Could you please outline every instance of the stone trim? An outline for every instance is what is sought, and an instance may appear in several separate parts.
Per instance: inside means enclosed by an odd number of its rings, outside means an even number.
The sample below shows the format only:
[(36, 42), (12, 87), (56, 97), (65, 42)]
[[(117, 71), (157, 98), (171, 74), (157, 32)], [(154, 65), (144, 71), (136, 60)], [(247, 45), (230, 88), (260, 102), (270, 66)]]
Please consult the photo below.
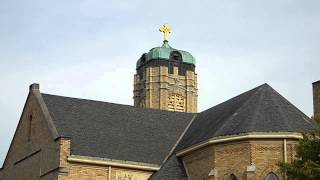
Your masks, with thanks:
[(18, 164), (23, 161), (29, 158), (30, 157), (34, 156), (35, 155), (41, 151), (41, 149), (39, 149), (27, 155), (20, 159), (15, 162), (14, 161), (14, 165)]
[(52, 169), (42, 174), (40, 174), (40, 178), (55, 172), (58, 172), (59, 171), (59, 167)]
[(254, 133), (242, 134), (231, 136), (225, 136), (215, 137), (208, 140), (189, 147), (181, 150), (177, 152), (177, 156), (181, 156), (194, 151), (200, 148), (210, 145), (220, 143), (235, 141), (253, 139), (302, 139), (303, 137), (301, 133), (288, 132), (285, 132), (281, 133)]
[(151, 171), (157, 171), (161, 168), (160, 167), (159, 165), (144, 163), (132, 162), (128, 161), (114, 160), (110, 159), (96, 158), (84, 156), (74, 155), (72, 155), (67, 158), (67, 161), (72, 162), (80, 163), (91, 164), (107, 166), (111, 166), (127, 168), (142, 170)]
[[(47, 121), (48, 127), (52, 134), (53, 138), (53, 139), (57, 139), (59, 136), (58, 132), (55, 126), (51, 117), (48, 109), (44, 101), (40, 92), (39, 86), (38, 84), (38, 89), (34, 89), (30, 88), (30, 89), (37, 101), (41, 110), (42, 110), (44, 117), (45, 120)], [(33, 85), (30, 86), (34, 86), (34, 83)]]

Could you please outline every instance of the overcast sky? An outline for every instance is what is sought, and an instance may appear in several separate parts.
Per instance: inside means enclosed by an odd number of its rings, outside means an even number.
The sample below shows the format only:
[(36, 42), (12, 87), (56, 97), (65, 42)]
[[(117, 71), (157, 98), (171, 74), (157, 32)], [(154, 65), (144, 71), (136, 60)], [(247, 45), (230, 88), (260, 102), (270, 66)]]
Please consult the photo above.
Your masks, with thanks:
[(159, 1), (113, 0), (57, 0), (53, 1), (45, 0), (2, 0), (0, 4), (0, 106), (0, 166), (4, 160), (24, 105), (28, 92), (28, 86), (34, 82), (40, 83), (42, 92), (53, 94), (99, 100), (124, 104), (133, 104), (133, 76), (137, 59), (151, 48), (162, 44), (163, 36), (157, 29), (164, 23), (168, 23), (174, 31), (169, 38), (169, 43), (172, 47), (190, 52), (197, 60), (196, 68), (199, 86), (199, 111), (204, 110), (266, 82), (310, 117), (312, 113), (312, 82), (320, 79), (320, 52), (319, 48), (320, 36), (320, 0), (277, 0), (259, 1), (255, 0), (203, 1), (184, 1), (163, 0)]

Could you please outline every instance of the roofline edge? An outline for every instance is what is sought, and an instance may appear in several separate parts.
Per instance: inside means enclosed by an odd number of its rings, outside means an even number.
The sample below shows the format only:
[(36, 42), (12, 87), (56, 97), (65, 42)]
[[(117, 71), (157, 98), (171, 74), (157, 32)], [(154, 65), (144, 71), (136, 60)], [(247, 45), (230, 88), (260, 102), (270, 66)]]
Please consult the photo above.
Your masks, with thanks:
[(8, 149), (6, 153), (5, 157), (1, 166), (0, 165), (1, 170), (3, 170), (7, 160), (9, 152), (10, 152), (12, 145), (17, 133), (17, 130), (22, 120), (22, 117), (26, 109), (27, 105), (28, 102), (32, 95), (32, 91), (30, 89), (28, 93), (28, 94), (21, 112), (19, 120), (17, 125), (16, 126), (13, 137), (12, 138)]
[(257, 139), (302, 139), (303, 137), (302, 133), (290, 132), (286, 132), (288, 133), (282, 132), (284, 133), (263, 133), (265, 134), (259, 133), (251, 133), (233, 136), (224, 136), (211, 138), (208, 140), (189, 147), (181, 150), (176, 153), (176, 154), (178, 157), (194, 151), (206, 146), (219, 143), (229, 142), (238, 140)]
[(167, 161), (174, 151), (180, 142), (181, 140), (184, 136), (187, 131), (196, 118), (198, 114), (194, 114), (192, 118), (188, 124), (180, 135), (178, 139), (168, 154), (163, 161), (161, 166)]
[(87, 164), (104, 165), (120, 167), (135, 169), (141, 170), (154, 171), (158, 171), (160, 168), (160, 166), (158, 165), (143, 163), (132, 162), (116, 160), (109, 160), (98, 158), (83, 156), (76, 155), (72, 155), (67, 157), (67, 161), (72, 162), (83, 163)]
[(312, 83), (314, 85), (320, 83), (320, 80), (316, 81)]
[[(55, 139), (59, 138), (59, 135), (57, 130), (54, 124), (51, 116), (48, 109), (46, 104), (40, 92), (39, 84), (32, 84), (30, 87), (30, 93), (33, 93), (37, 101), (44, 116), (44, 119), (47, 121), (48, 127), (51, 132), (53, 136), (53, 139)], [(37, 88), (32, 88), (32, 87), (36, 87)]]

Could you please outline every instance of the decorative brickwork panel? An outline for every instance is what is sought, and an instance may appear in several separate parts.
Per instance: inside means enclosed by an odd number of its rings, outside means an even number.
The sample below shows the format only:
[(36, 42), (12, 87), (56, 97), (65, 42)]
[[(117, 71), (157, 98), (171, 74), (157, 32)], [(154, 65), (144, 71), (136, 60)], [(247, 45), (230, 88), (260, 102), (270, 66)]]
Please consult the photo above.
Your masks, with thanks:
[(170, 96), (168, 102), (168, 110), (171, 111), (185, 112), (185, 98), (182, 96), (178, 94), (174, 94)]
[(149, 172), (136, 171), (127, 169), (116, 169), (111, 172), (115, 174), (113, 177), (116, 178), (113, 180), (147, 180), (151, 175), (151, 173)]
[(77, 164), (73, 163), (68, 166), (69, 171), (66, 175), (60, 174), (59, 176), (59, 180), (80, 180), (78, 179), (85, 180), (107, 180), (108, 178), (108, 166), (106, 167), (102, 166), (98, 166), (82, 164)]
[(250, 149), (250, 143), (248, 142), (241, 142), (237, 143), (231, 143), (220, 145), (218, 145), (214, 146), (215, 156), (215, 167), (217, 170), (217, 179), (228, 179), (231, 174), (234, 174), (239, 180), (248, 178), (247, 177), (246, 169), (250, 164), (250, 160), (251, 156)]
[(252, 161), (255, 165), (256, 167), (255, 178), (264, 178), (266, 177), (268, 173), (272, 172), (276, 174), (277, 176), (282, 177), (282, 176), (277, 165), (278, 162), (284, 160), (284, 158), (283, 153), (284, 155), (283, 146), (283, 141), (276, 141), (276, 140), (273, 142), (269, 142), (265, 144), (252, 144)]

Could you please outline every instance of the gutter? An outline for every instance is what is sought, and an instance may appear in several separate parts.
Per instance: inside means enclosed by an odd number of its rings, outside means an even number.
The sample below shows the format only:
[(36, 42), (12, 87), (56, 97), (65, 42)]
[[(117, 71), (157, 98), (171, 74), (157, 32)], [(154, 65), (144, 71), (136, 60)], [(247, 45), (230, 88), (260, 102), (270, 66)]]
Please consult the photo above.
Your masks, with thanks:
[[(141, 163), (126, 161), (115, 160), (107, 159), (95, 158), (83, 156), (73, 155), (67, 157), (67, 161), (72, 162), (88, 164), (100, 165), (105, 166), (111, 166), (127, 168), (142, 170), (151, 171), (157, 171), (161, 168), (160, 167), (159, 165), (145, 163)], [(108, 169), (111, 170), (111, 169), (112, 168)]]
[(251, 134), (246, 134), (235, 136), (225, 136), (212, 138), (208, 140), (189, 147), (184, 149), (177, 152), (177, 156), (181, 156), (194, 151), (203, 147), (208, 146), (213, 144), (229, 142), (242, 140), (255, 139), (297, 139), (299, 140), (303, 138), (302, 134), (300, 133), (249, 133)]

